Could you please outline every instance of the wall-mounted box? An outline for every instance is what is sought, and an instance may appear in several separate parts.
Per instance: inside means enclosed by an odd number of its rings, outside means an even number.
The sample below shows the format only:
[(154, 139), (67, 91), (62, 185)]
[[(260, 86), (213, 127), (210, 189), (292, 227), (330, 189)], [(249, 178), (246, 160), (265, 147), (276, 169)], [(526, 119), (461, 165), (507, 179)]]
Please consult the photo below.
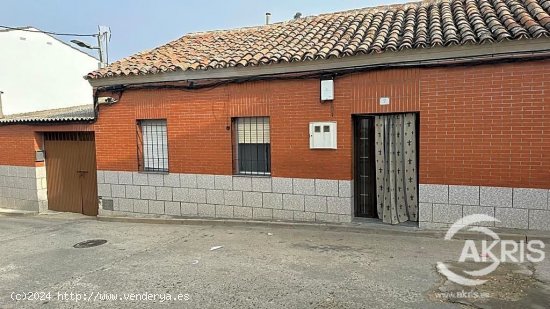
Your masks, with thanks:
[(45, 160), (45, 154), (44, 150), (37, 150), (35, 153), (35, 162), (44, 162)]
[(325, 80), (321, 80), (321, 101), (330, 101), (334, 99), (334, 81), (331, 79), (327, 79)]
[(309, 127), (310, 133), (310, 149), (337, 149), (337, 122), (311, 122)]

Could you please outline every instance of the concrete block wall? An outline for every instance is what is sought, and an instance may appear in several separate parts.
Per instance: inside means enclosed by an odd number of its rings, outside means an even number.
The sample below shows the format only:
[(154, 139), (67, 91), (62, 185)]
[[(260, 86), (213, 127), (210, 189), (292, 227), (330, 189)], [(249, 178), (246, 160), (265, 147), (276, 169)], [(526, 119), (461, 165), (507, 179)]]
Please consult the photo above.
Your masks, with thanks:
[(477, 186), (444, 185), (430, 184), (420, 184), (419, 189), (419, 227), (424, 228), (445, 228), (465, 216), (473, 214), (486, 214), (494, 217), (501, 222), (487, 222), (482, 225), (507, 228), (537, 230), (550, 230), (550, 189), (516, 188)]
[(314, 179), (263, 177), (199, 174), (161, 174), (114, 171), (98, 171), (98, 194), (100, 198), (100, 214), (106, 215), (119, 213), (132, 214), (142, 214), (195, 217), (237, 218), (241, 219), (328, 222), (350, 222), (352, 217), (353, 194), (351, 181)]
[(36, 171), (35, 173), (36, 177), (37, 189), (38, 211), (41, 212), (48, 210), (48, 204), (47, 187), (46, 168), (47, 167), (44, 166), (40, 167), (36, 167)]
[(30, 167), (22, 166), (0, 165), (0, 207), (14, 209), (35, 211), (39, 211), (39, 206), (44, 204), (44, 199), (47, 210), (47, 195), (45, 185), (45, 167)]

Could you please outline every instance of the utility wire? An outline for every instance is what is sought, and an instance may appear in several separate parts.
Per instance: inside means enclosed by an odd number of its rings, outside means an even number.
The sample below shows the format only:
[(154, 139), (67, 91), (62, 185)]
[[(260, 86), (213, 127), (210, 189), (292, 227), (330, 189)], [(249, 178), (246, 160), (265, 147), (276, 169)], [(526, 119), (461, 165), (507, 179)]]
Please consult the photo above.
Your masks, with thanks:
[(97, 87), (96, 91), (111, 91), (121, 93), (128, 89), (170, 89), (191, 92), (211, 90), (224, 85), (235, 83), (241, 83), (272, 80), (286, 80), (309, 79), (319, 78), (325, 76), (330, 76), (334, 78), (358, 72), (368, 71), (378, 69), (385, 69), (409, 67), (428, 67), (445, 66), (468, 65), (475, 65), (500, 62), (517, 62), (550, 58), (550, 49), (546, 49), (535, 52), (517, 52), (494, 54), (487, 56), (471, 56), (455, 58), (449, 58), (429, 61), (409, 61), (398, 63), (366, 65), (339, 69), (319, 70), (308, 72), (302, 72), (282, 74), (272, 74), (255, 76), (238, 78), (230, 78), (195, 84), (195, 81), (187, 81), (188, 85), (161, 84), (157, 83), (127, 84), (122, 84), (110, 86)]
[(86, 34), (66, 33), (59, 33), (47, 31), (29, 29), (13, 27), (5, 26), (0, 25), (0, 28), (4, 28), (6, 29), (23, 31), (32, 32), (42, 33), (47, 34), (61, 36), (66, 36), (85, 37), (97, 37), (97, 34)]

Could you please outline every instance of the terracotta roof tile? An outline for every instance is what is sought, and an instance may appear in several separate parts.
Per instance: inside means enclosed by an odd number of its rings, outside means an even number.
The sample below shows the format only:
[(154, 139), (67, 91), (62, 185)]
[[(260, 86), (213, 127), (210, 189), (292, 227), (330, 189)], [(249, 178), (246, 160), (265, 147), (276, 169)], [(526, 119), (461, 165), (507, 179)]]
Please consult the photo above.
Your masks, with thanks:
[(139, 53), (116, 62), (107, 67), (88, 74), (89, 79), (118, 76), (156, 74), (173, 71), (204, 70), (243, 66), (254, 66), (285, 62), (293, 62), (344, 57), (362, 54), (379, 53), (406, 49), (465, 44), (477, 44), (529, 38), (550, 37), (550, 0), (438, 0), (361, 9), (309, 17), (264, 26), (189, 34), (155, 49)]

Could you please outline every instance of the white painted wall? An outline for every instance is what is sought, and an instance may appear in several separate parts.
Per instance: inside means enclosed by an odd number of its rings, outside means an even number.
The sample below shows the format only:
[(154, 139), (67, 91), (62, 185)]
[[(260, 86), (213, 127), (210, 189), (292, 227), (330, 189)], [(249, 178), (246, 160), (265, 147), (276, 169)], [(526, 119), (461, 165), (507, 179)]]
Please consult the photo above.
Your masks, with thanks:
[(47, 34), (17, 30), (11, 31), (0, 31), (0, 91), (4, 92), (2, 99), (3, 111), (4, 115), (88, 104), (92, 104), (92, 87), (82, 76), (98, 68), (98, 60), (62, 42)]

